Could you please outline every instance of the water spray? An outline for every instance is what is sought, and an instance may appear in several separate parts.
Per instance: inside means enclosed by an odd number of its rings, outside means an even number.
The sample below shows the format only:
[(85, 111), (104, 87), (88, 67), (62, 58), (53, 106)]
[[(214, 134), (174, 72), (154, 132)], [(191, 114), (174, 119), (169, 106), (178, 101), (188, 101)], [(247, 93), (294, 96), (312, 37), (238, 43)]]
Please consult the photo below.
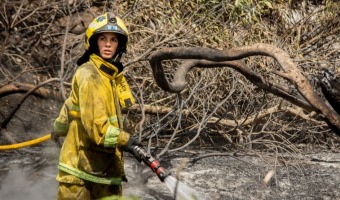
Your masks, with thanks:
[(169, 171), (160, 165), (159, 161), (155, 159), (148, 153), (142, 148), (138, 146), (134, 146), (134, 148), (138, 153), (141, 157), (142, 161), (148, 166), (150, 167), (152, 171), (156, 173), (159, 179), (163, 182), (164, 182), (165, 178), (169, 176), (171, 174), (170, 171)]
[(145, 164), (150, 167), (152, 171), (156, 173), (159, 179), (166, 184), (167, 188), (170, 190), (171, 194), (175, 196), (175, 199), (190, 200), (205, 200), (206, 198), (188, 186), (183, 183), (182, 183), (172, 176), (171, 175), (170, 171), (169, 171), (160, 165), (159, 161), (153, 158), (150, 154), (146, 152), (146, 150), (138, 146), (136, 146), (132, 147), (136, 150)]

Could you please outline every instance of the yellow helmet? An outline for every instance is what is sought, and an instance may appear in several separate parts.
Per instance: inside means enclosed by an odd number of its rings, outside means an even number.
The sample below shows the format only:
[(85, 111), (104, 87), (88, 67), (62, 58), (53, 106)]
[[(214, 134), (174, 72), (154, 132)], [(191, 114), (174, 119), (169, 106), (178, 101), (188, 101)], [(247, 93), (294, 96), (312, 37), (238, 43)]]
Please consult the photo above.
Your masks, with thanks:
[(119, 46), (117, 50), (119, 53), (126, 52), (126, 50), (128, 42), (128, 31), (123, 21), (113, 13), (112, 12), (108, 12), (95, 18), (89, 25), (86, 31), (85, 40), (85, 46), (86, 50), (89, 50), (91, 45), (91, 38), (95, 35), (99, 33), (107, 32), (111, 32), (119, 34), (121, 36), (119, 39)]

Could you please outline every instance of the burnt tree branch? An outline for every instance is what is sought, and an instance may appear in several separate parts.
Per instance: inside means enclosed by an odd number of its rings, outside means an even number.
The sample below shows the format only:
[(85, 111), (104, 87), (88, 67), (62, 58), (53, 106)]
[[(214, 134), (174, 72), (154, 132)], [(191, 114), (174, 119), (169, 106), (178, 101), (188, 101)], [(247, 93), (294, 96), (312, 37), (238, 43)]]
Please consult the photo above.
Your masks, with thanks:
[[(340, 116), (333, 110), (314, 92), (313, 88), (307, 79), (293, 62), (285, 51), (274, 46), (267, 44), (258, 43), (250, 46), (246, 46), (223, 51), (208, 48), (190, 47), (185, 47), (165, 48), (152, 53), (149, 57), (149, 62), (152, 68), (154, 77), (157, 83), (163, 90), (174, 93), (178, 93), (184, 89), (186, 82), (185, 77), (188, 71), (194, 67), (223, 67), (228, 66), (233, 67), (243, 74), (253, 83), (263, 88), (267, 88), (267, 91), (282, 97), (295, 104), (309, 110), (313, 110), (320, 114), (322, 114), (330, 124), (336, 128), (336, 133), (340, 136)], [(295, 94), (290, 94), (276, 87), (271, 83), (264, 84), (264, 81), (259, 81), (259, 76), (255, 75), (248, 69), (243, 66), (241, 67), (240, 62), (235, 62), (235, 60), (239, 60), (252, 56), (269, 56), (278, 62), (282, 70), (281, 74), (294, 86), (304, 99), (304, 101), (293, 96)], [(174, 59), (189, 59), (202, 60), (200, 61), (191, 61), (192, 63), (184, 62), (176, 71), (172, 82), (169, 82), (165, 75), (162, 63), (163, 60), (172, 60)], [(209, 61), (213, 61), (215, 63), (209, 63)]]

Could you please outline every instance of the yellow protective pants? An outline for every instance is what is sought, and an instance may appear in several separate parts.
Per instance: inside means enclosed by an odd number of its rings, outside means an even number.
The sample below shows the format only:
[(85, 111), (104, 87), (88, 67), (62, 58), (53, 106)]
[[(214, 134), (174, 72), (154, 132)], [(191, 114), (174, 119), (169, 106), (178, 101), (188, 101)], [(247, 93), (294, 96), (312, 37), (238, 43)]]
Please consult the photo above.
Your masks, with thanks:
[(121, 197), (122, 193), (122, 188), (121, 186), (113, 185), (107, 185), (94, 183), (86, 181), (84, 185), (72, 184), (67, 183), (59, 182), (59, 186), (57, 196), (57, 200), (85, 200), (104, 199), (119, 200), (124, 199)]

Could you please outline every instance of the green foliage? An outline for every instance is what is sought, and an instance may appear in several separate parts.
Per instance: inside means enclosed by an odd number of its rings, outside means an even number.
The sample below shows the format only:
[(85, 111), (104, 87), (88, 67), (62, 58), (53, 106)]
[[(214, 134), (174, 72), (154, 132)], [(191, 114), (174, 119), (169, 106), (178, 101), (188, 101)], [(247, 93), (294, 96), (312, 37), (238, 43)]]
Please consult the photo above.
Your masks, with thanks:
[(230, 8), (231, 6), (230, 18), (235, 22), (241, 22), (246, 25), (248, 24), (252, 24), (256, 22), (259, 22), (262, 15), (273, 9), (273, 7), (270, 1), (264, 0), (235, 0), (234, 4), (232, 5), (231, 3)]

